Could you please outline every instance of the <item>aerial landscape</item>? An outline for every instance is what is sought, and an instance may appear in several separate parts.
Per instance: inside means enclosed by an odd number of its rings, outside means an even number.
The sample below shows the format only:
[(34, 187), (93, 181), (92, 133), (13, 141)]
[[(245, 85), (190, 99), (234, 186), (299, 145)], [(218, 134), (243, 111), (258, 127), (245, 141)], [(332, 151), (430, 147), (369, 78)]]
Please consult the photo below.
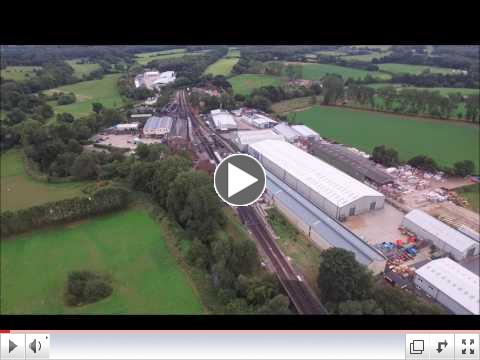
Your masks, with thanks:
[[(480, 315), (480, 46), (470, 45), (0, 45), (0, 211), (0, 315), (36, 314), (193, 315), (225, 314), (416, 315), (431, 314)], [(233, 154), (248, 154), (262, 166), (266, 182), (259, 200), (239, 207), (223, 199), (213, 182), (220, 164)]]

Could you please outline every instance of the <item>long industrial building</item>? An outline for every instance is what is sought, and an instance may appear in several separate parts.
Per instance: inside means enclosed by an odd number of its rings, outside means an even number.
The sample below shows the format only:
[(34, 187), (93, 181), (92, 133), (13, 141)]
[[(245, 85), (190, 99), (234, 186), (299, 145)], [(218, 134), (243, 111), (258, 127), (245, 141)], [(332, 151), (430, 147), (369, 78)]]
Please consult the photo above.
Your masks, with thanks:
[(266, 173), (267, 177), (265, 197), (272, 203), (286, 216), (293, 225), (320, 248), (325, 249), (332, 247), (338, 247), (353, 252), (357, 261), (362, 264), (368, 267), (375, 273), (381, 273), (384, 269), (386, 260), (384, 256), (341, 224), (327, 215), (315, 206), (308, 200), (279, 179), (267, 170)]
[(419, 209), (414, 209), (404, 216), (402, 223), (404, 227), (413, 233), (420, 239), (426, 240), (431, 242), (439, 249), (451, 255), (455, 260), (460, 261), (469, 256), (474, 256), (479, 254), (479, 243), (469, 237)]
[(347, 173), (351, 176), (361, 181), (369, 181), (379, 186), (394, 182), (394, 178), (390, 175), (377, 167), (375, 163), (359, 154), (357, 154), (342, 145), (323, 142), (316, 142), (312, 147), (312, 153), (324, 161)]
[(273, 130), (277, 133), (281, 135), (289, 142), (295, 142), (300, 136), (300, 134), (289, 126), (287, 123), (281, 123), (273, 127)]
[(234, 118), (229, 112), (218, 109), (214, 110), (213, 109), (210, 113), (213, 121), (216, 128), (222, 131), (230, 130), (232, 129), (236, 129), (238, 126)]
[(143, 129), (144, 135), (149, 136), (162, 136), (167, 134), (171, 131), (173, 120), (171, 117), (167, 116), (160, 117), (152, 116), (147, 121)]
[(416, 272), (414, 282), (417, 288), (422, 290), (453, 313), (460, 315), (480, 315), (480, 290), (479, 277), (456, 262), (448, 258), (443, 258), (434, 260), (419, 268)]
[(383, 208), (385, 199), (384, 195), (344, 173), (323, 161), (287, 142), (274, 140), (259, 141), (249, 145), (249, 153), (260, 161), (267, 170), (294, 189), (320, 209), (335, 219), (342, 219), (369, 211)]
[(267, 140), (277, 140), (284, 141), (284, 137), (269, 129), (264, 129), (260, 130), (249, 130), (237, 131), (235, 136), (233, 140), (237, 145), (242, 152), (248, 151), (248, 146), (256, 142)]

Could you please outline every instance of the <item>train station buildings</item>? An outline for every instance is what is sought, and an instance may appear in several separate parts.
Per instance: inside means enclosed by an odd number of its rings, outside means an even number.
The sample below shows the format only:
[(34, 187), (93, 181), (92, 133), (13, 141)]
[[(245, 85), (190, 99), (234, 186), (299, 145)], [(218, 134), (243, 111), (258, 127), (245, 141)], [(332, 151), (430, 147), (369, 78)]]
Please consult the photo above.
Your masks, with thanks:
[(265, 140), (250, 144), (248, 152), (262, 163), (265, 168), (320, 209), (332, 217), (340, 220), (358, 214), (383, 208), (385, 199), (384, 195), (310, 154), (285, 141)]

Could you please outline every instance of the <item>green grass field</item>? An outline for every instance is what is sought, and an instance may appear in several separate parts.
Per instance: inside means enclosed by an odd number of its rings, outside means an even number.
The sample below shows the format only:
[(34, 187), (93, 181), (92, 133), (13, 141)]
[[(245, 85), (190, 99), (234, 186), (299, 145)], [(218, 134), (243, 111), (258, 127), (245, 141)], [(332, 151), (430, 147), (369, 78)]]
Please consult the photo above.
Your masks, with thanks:
[(226, 56), (227, 57), (240, 57), (240, 50), (236, 48), (229, 48), (228, 52)]
[(77, 98), (75, 103), (71, 104), (58, 106), (55, 101), (49, 102), (56, 114), (65, 112), (70, 113), (76, 117), (85, 116), (92, 112), (92, 102), (99, 102), (108, 108), (115, 108), (123, 105), (123, 101), (118, 91), (117, 82), (120, 74), (111, 74), (109, 75), (105, 75), (102, 79), (98, 80), (85, 81), (49, 90), (50, 93), (57, 92), (63, 92), (65, 93), (74, 92)]
[[(203, 307), (188, 279), (170, 252), (160, 227), (145, 211), (133, 209), (72, 224), (39, 231), (15, 237), (1, 242), (1, 288), (2, 292), (1, 309), (3, 314), (199, 314), (203, 312)], [(87, 269), (110, 275), (113, 281), (113, 295), (96, 303), (74, 308), (65, 306), (63, 297), (67, 276), (70, 271)]]
[(10, 150), (0, 155), (1, 170), (0, 185), (1, 202), (0, 203), (1, 211), (12, 210), (16, 210), (52, 201), (56, 201), (84, 194), (80, 191), (89, 183), (85, 182), (76, 182), (56, 184), (39, 181), (32, 179), (25, 171), (22, 154), (19, 150)]
[(359, 55), (349, 55), (343, 56), (340, 58), (346, 60), (359, 61), (370, 62), (375, 58), (379, 59), (392, 53), (388, 51), (386, 52), (374, 52), (369, 54)]
[(355, 45), (352, 47), (359, 48), (372, 48), (381, 49), (382, 51), (386, 51), (390, 49), (392, 45)]
[(457, 189), (456, 188), (457, 193), (469, 201), (470, 209), (480, 214), (480, 184), (475, 184), (467, 186)]
[(209, 50), (204, 50), (193, 52), (186, 52), (186, 49), (173, 49), (171, 50), (160, 51), (154, 52), (149, 52), (136, 54), (136, 62), (141, 65), (145, 65), (154, 60), (165, 59), (179, 58), (184, 56), (197, 55), (207, 52)]
[[(312, 100), (311, 95), (307, 97), (303, 97), (286, 100), (272, 104), (272, 109), (275, 113), (280, 114), (288, 113), (288, 112), (299, 109), (304, 109), (312, 106)], [(318, 96), (317, 99), (318, 102)]]
[(298, 64), (302, 65), (303, 69), (303, 74), (302, 78), (309, 80), (319, 80), (326, 75), (330, 74), (334, 74), (341, 75), (345, 80), (349, 78), (356, 78), (354, 79), (363, 78), (368, 74), (375, 78), (386, 80), (391, 78), (391, 76), (387, 74), (379, 72), (362, 70), (358, 69), (328, 64), (308, 63), (291, 63), (294, 64)]
[(347, 53), (340, 51), (328, 50), (324, 50), (326, 51), (318, 51), (317, 54), (329, 56), (339, 56), (346, 55)]
[(100, 65), (96, 63), (90, 63), (82, 64), (78, 63), (79, 59), (72, 59), (74, 60), (70, 60), (66, 61), (69, 65), (73, 67), (75, 71), (74, 73), (76, 76), (81, 78), (83, 75), (87, 75), (89, 74), (93, 71), (100, 68)]
[(420, 74), (425, 70), (429, 68), (431, 73), (452, 74), (453, 69), (447, 68), (418, 65), (401, 64), (393, 63), (386, 63), (384, 64), (378, 64), (379, 68), (384, 71), (396, 74), (407, 73), (416, 75)]
[(234, 93), (237, 94), (247, 95), (251, 93), (253, 89), (265, 86), (271, 85), (276, 86), (281, 85), (282, 79), (279, 77), (269, 75), (255, 74), (242, 74), (240, 75), (234, 76), (228, 79), (233, 88)]
[(458, 92), (465, 96), (472, 95), (480, 93), (480, 89), (466, 88), (458, 88), (436, 87), (429, 88), (421, 87), (407, 86), (403, 86), (400, 84), (392, 84), (379, 83), (375, 84), (369, 84), (365, 86), (371, 87), (377, 89), (389, 86), (393, 86), (399, 89), (412, 89), (432, 91), (439, 91), (442, 95), (446, 96), (450, 93), (456, 93)]
[(8, 79), (17, 81), (21, 81), (29, 78), (33, 76), (34, 76), (34, 71), (35, 69), (39, 69), (41, 67), (31, 66), (9, 66), (4, 69), (0, 69), (0, 76), (5, 79)]
[(233, 58), (223, 58), (208, 66), (204, 73), (205, 74), (212, 74), (213, 76), (220, 75), (229, 76), (233, 67), (239, 60), (239, 58), (231, 57)]
[(473, 161), (478, 172), (479, 166), (479, 128), (468, 124), (454, 123), (392, 115), (373, 112), (330, 107), (315, 106), (307, 110), (293, 113), (288, 115), (318, 131), (321, 136), (337, 140), (342, 143), (348, 144), (370, 153), (376, 145), (384, 144), (395, 148), (399, 153), (401, 160), (407, 160), (416, 155), (424, 154), (432, 157), (441, 165), (451, 165), (457, 161), (469, 159)]

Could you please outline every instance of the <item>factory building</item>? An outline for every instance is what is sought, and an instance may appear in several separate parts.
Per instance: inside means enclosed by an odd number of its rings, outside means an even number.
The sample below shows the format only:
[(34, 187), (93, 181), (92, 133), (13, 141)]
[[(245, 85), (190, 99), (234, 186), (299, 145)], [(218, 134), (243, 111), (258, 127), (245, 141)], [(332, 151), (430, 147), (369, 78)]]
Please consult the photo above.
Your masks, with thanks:
[(311, 150), (313, 154), (322, 160), (339, 169), (360, 181), (368, 181), (379, 186), (395, 182), (394, 178), (386, 172), (381, 169), (372, 161), (359, 154), (354, 152), (342, 145), (323, 142), (317, 142), (312, 146)]
[(459, 231), (458, 231), (439, 220), (420, 210), (414, 209), (404, 216), (402, 224), (405, 228), (415, 234), (417, 238), (429, 241), (435, 245), (439, 249), (451, 255), (455, 260), (460, 261), (469, 256), (474, 256), (479, 254), (479, 243)]
[(320, 209), (332, 217), (340, 220), (369, 211), (384, 208), (384, 195), (344, 173), (323, 161), (287, 142), (274, 140), (266, 140), (250, 144), (248, 148), (249, 153), (260, 161), (265, 168)]
[(159, 88), (175, 81), (176, 76), (174, 71), (167, 71), (161, 73), (157, 71), (147, 71), (143, 73), (136, 76), (134, 81), (135, 87), (145, 87), (151, 89)]
[(282, 135), (286, 140), (287, 141), (291, 143), (296, 141), (300, 136), (300, 135), (287, 124), (285, 123), (281, 123), (273, 127), (274, 131), (280, 135)]
[(171, 117), (167, 116), (160, 117), (152, 116), (147, 121), (143, 129), (144, 135), (149, 136), (163, 136), (167, 134), (171, 131), (173, 120)]
[(321, 138), (319, 134), (310, 128), (304, 125), (292, 125), (291, 128), (298, 133), (300, 137), (311, 141), (320, 140)]
[(241, 119), (251, 125), (256, 127), (257, 128), (263, 129), (272, 127), (278, 123), (274, 120), (268, 117), (261, 114), (255, 113), (244, 113), (241, 117)]
[(274, 204), (279, 211), (288, 218), (291, 223), (317, 246), (322, 249), (333, 247), (341, 248), (354, 253), (356, 260), (361, 264), (366, 266), (375, 273), (381, 273), (385, 267), (386, 259), (382, 254), (338, 222), (333, 219), (319, 209), (303, 196), (283, 182), (270, 172), (266, 170), (267, 179), (265, 197), (270, 203)]
[(416, 272), (414, 282), (417, 288), (422, 290), (453, 313), (460, 315), (480, 315), (480, 305), (479, 298), (480, 290), (479, 277), (456, 262), (448, 258), (443, 258), (434, 260), (419, 268)]
[(237, 129), (237, 124), (234, 118), (229, 112), (218, 109), (214, 110), (213, 109), (210, 113), (215, 127), (220, 130), (223, 131), (231, 130), (233, 129)]
[(251, 130), (237, 131), (235, 136), (233, 140), (242, 152), (248, 151), (248, 145), (257, 142), (265, 140), (277, 140), (284, 141), (284, 138), (270, 129), (265, 129), (261, 130)]

